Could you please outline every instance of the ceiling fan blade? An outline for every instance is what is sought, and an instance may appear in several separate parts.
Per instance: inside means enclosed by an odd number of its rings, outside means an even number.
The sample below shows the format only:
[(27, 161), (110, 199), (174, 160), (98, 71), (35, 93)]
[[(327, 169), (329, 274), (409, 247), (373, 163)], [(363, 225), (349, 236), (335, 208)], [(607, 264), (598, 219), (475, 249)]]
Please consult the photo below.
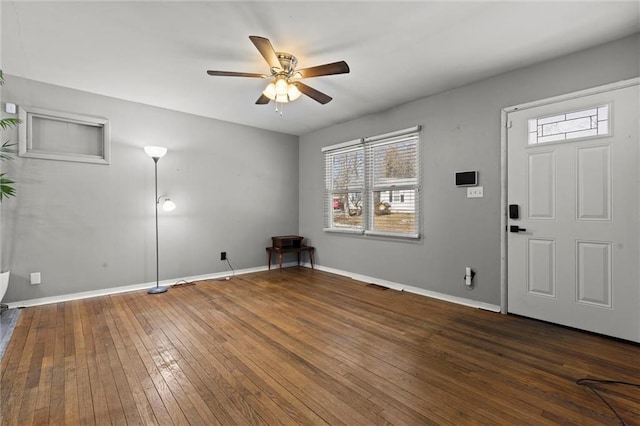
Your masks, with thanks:
[(268, 97), (263, 94), (256, 100), (255, 104), (260, 105), (268, 104), (270, 101), (270, 99)]
[(264, 58), (271, 68), (280, 68), (282, 67), (280, 63), (273, 47), (270, 41), (266, 38), (258, 36), (249, 36), (250, 39), (261, 54)]
[(267, 78), (268, 76), (263, 74), (255, 73), (236, 72), (230, 71), (219, 71), (209, 70), (208, 69), (207, 74), (213, 76), (221, 76), (240, 77), (263, 78)]
[(299, 82), (294, 83), (302, 93), (306, 95), (320, 103), (324, 105), (332, 100), (332, 97), (329, 96), (303, 83)]
[(301, 74), (301, 78), (307, 78), (321, 76), (349, 73), (350, 71), (348, 64), (344, 61), (341, 61), (312, 67), (296, 70)]

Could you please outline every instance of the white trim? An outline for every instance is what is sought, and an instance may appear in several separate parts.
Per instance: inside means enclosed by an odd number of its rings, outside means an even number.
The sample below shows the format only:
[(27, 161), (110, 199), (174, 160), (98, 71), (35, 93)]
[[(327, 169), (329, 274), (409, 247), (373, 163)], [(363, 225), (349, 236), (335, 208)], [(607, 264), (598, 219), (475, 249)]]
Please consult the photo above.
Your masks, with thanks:
[[(90, 291), (54, 296), (5, 303), (11, 308), (31, 307), (55, 303), (64, 302), (89, 298), (142, 290), (146, 290), (156, 285), (156, 281), (146, 283), (115, 287)], [(236, 275), (240, 275), (268, 270), (268, 266), (266, 266), (236, 270), (234, 274), (230, 271), (221, 272), (160, 281), (160, 286), (171, 286), (183, 280), (188, 282), (215, 279), (222, 279)], [(283, 267), (297, 266), (296, 262), (283, 263)]]
[(366, 230), (364, 233), (365, 235), (374, 236), (390, 237), (394, 238), (415, 239), (420, 239), (420, 233), (401, 233), (387, 232), (371, 230)]
[(621, 89), (637, 85), (640, 85), (640, 77), (633, 78), (561, 95), (530, 102), (524, 104), (506, 107), (501, 110), (501, 205), (502, 209), (501, 220), (501, 263), (500, 268), (501, 274), (500, 278), (501, 298), (500, 312), (507, 314), (508, 310), (508, 261), (507, 230), (506, 217), (508, 198), (507, 153), (508, 147), (507, 132), (507, 128), (509, 117), (509, 113), (551, 104)]
[(507, 282), (507, 239), (508, 235), (506, 231), (507, 227), (507, 188), (508, 177), (507, 174), (507, 144), (508, 122), (508, 113), (503, 109), (501, 112), (501, 135), (500, 158), (501, 169), (500, 173), (501, 179), (501, 184), (500, 205), (502, 209), (500, 217), (500, 288), (501, 292), (500, 299), (500, 313), (507, 314), (508, 293)]
[(323, 147), (321, 148), (321, 152), (323, 152), (330, 151), (353, 146), (362, 145), (363, 143), (363, 138), (344, 142), (328, 146)]
[(366, 142), (371, 142), (391, 138), (398, 136), (403, 136), (408, 135), (412, 133), (417, 133), (421, 131), (421, 126), (417, 125), (412, 127), (391, 132), (383, 134), (373, 136), (365, 137), (364, 140)]
[(362, 229), (338, 228), (323, 228), (323, 232), (339, 233), (352, 234), (356, 234), (361, 235), (365, 233)]
[(640, 77), (637, 77), (630, 79), (595, 87), (579, 91), (556, 96), (509, 107), (504, 108), (501, 110), (508, 113), (542, 106), (565, 101), (607, 92), (624, 88), (636, 85), (640, 85)]
[[(399, 291), (403, 291), (462, 305), (494, 312), (500, 312), (500, 306), (487, 303), (445, 294), (363, 275), (327, 267), (315, 264), (315, 269), (326, 272), (348, 277), (366, 284), (371, 283), (384, 286)], [(145, 290), (154, 286), (155, 282), (139, 284), (82, 292), (7, 303), (10, 308), (32, 307), (36, 306), (70, 301), (135, 291)], [(226, 278), (232, 276), (230, 271), (221, 272), (188, 277), (180, 279), (164, 280), (159, 283), (163, 286), (170, 286), (182, 280), (189, 281), (197, 281)], [(240, 275), (268, 270), (268, 265), (259, 267), (243, 269), (235, 271), (235, 275)], [(296, 262), (283, 263), (283, 268), (297, 266)], [(311, 264), (303, 261), (299, 266), (311, 268)]]
[(319, 265), (315, 264), (315, 269), (339, 275), (348, 277), (366, 284), (372, 283), (390, 288), (399, 291), (403, 291), (453, 303), (474, 308), (482, 309), (496, 313), (500, 311), (500, 306), (470, 299), (450, 295), (403, 284), (376, 278)]

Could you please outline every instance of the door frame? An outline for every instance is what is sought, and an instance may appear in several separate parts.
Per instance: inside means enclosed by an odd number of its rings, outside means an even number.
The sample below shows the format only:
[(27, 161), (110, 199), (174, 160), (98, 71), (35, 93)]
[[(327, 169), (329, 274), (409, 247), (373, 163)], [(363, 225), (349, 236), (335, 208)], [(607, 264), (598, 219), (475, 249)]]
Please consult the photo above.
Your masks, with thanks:
[(509, 114), (514, 112), (579, 98), (587, 96), (638, 85), (640, 85), (640, 76), (635, 78), (624, 80), (595, 87), (526, 103), (503, 108), (501, 111), (500, 126), (501, 130), (500, 164), (501, 170), (501, 190), (500, 203), (501, 207), (500, 226), (501, 231), (500, 252), (500, 314), (508, 314), (508, 285), (507, 268), (508, 264), (507, 221), (507, 191), (508, 187), (507, 164), (508, 131), (509, 125)]

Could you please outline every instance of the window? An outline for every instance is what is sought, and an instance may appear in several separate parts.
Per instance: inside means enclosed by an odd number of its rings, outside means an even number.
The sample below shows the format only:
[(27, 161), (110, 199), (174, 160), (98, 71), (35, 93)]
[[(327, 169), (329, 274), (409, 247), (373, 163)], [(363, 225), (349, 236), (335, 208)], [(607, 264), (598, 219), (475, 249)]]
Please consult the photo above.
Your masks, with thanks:
[(26, 107), (21, 107), (20, 112), (21, 123), (19, 127), (19, 155), (24, 157), (105, 164), (110, 164), (110, 142), (109, 121), (101, 118), (48, 110), (40, 108)]
[(553, 142), (557, 142), (589, 137), (609, 135), (609, 105), (604, 105), (598, 107), (551, 116), (532, 119), (528, 120), (529, 130), (529, 145)]
[(325, 230), (333, 232), (347, 232), (374, 235), (415, 238), (419, 238), (419, 196), (421, 163), (420, 159), (419, 126), (396, 132), (357, 140), (323, 148), (325, 163)]

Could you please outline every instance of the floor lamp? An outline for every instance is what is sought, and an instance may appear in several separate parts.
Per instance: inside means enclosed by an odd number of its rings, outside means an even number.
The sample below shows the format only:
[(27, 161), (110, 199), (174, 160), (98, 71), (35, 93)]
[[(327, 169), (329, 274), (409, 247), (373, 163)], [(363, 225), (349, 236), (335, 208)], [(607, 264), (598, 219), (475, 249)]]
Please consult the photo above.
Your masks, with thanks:
[(154, 199), (155, 211), (155, 225), (156, 247), (156, 286), (148, 289), (148, 294), (155, 294), (167, 292), (167, 287), (159, 286), (159, 261), (158, 216), (158, 202), (159, 204), (158, 193), (157, 164), (159, 160), (167, 153), (167, 148), (156, 146), (146, 146), (144, 149), (147, 155), (153, 159), (155, 167), (155, 195)]

